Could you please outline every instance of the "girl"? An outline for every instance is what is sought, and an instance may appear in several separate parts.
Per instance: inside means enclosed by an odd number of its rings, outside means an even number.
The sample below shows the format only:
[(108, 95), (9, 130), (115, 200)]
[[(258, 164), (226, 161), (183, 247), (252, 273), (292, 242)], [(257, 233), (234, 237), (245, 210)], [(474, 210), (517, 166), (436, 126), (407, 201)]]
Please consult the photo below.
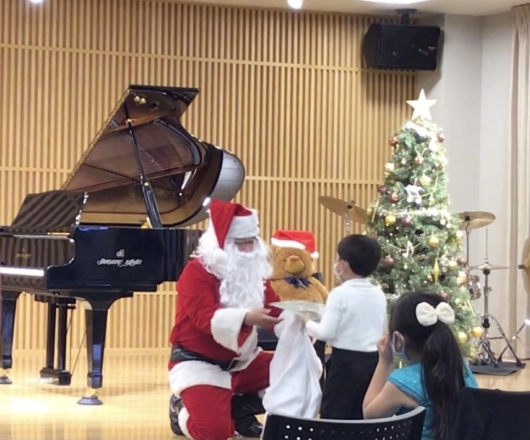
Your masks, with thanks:
[[(422, 440), (449, 440), (449, 433), (455, 418), (455, 413), (460, 390), (464, 387), (478, 387), (475, 378), (465, 362), (456, 340), (449, 326), (454, 322), (455, 316), (453, 309), (439, 295), (424, 293), (408, 293), (402, 295), (395, 304), (391, 313), (388, 334), (378, 343), (379, 361), (363, 403), (364, 415), (366, 419), (384, 417), (405, 412), (419, 405), (426, 407), (426, 412)], [(393, 356), (400, 358), (407, 366), (392, 371)]]

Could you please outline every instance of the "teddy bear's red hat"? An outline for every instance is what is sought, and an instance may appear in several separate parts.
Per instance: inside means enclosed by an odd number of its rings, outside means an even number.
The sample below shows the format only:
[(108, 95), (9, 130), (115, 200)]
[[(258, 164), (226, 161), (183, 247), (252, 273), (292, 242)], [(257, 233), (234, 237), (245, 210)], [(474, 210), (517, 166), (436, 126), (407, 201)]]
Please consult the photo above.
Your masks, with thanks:
[(316, 259), (320, 256), (316, 249), (316, 241), (315, 236), (311, 231), (289, 230), (279, 230), (274, 233), (271, 239), (271, 244), (278, 247), (291, 248), (305, 250), (309, 252), (312, 258)]

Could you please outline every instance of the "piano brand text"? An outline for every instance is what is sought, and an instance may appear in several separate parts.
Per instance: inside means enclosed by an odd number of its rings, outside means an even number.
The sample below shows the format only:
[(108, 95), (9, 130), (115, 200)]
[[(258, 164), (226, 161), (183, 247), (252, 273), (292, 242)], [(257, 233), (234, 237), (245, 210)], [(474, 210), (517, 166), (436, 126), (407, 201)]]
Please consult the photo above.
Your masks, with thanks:
[(121, 259), (109, 259), (101, 258), (101, 259), (97, 261), (97, 265), (105, 265), (110, 266), (115, 265), (119, 267), (132, 267), (141, 265), (143, 260), (141, 259), (129, 259), (125, 260)]

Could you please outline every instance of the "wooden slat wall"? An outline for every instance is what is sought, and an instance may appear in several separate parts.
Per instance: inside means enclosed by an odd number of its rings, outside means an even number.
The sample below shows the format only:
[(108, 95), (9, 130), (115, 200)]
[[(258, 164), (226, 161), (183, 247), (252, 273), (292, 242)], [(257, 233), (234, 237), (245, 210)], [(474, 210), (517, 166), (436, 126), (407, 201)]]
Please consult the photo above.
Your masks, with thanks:
[[(318, 265), (330, 282), (335, 245), (344, 232), (341, 219), (320, 207), (317, 200), (320, 194), (355, 200), (365, 206), (374, 196), (390, 151), (388, 139), (410, 113), (404, 101), (415, 98), (415, 74), (371, 71), (362, 65), (361, 40), (373, 18), (347, 15), (247, 9), (156, 1), (116, 0), (47, 0), (43, 5), (31, 5), (27, 0), (2, 0), (0, 6), (0, 224), (10, 224), (26, 193), (58, 189), (129, 83), (200, 87), (201, 93), (184, 118), (185, 127), (195, 135), (234, 152), (246, 163), (248, 177), (236, 200), (260, 209), (263, 235), (267, 240), (276, 228), (301, 228), (315, 231), (321, 256)], [(116, 303), (110, 312), (108, 348), (165, 348), (173, 317), (175, 296), (173, 286), (165, 286), (155, 295), (140, 294)], [(16, 349), (44, 349), (45, 307), (34, 303), (30, 295), (20, 297), (16, 325)], [(84, 330), (84, 316), (78, 310), (73, 316), (70, 342), (73, 349), (80, 346)]]

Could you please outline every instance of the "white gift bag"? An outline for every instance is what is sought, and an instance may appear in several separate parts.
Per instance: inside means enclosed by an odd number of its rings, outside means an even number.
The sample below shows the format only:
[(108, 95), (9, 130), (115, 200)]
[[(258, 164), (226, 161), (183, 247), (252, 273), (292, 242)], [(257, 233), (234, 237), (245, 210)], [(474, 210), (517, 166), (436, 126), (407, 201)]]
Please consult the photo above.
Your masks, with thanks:
[(319, 380), (323, 370), (321, 361), (316, 354), (311, 340), (307, 334), (303, 320), (292, 313), (284, 311), (282, 315), (283, 321), (276, 326), (276, 332), (279, 339), (276, 350), (270, 365), (270, 385), (267, 389), (263, 398), (263, 405), (267, 413), (306, 418), (315, 418), (319, 412), (322, 394)]

